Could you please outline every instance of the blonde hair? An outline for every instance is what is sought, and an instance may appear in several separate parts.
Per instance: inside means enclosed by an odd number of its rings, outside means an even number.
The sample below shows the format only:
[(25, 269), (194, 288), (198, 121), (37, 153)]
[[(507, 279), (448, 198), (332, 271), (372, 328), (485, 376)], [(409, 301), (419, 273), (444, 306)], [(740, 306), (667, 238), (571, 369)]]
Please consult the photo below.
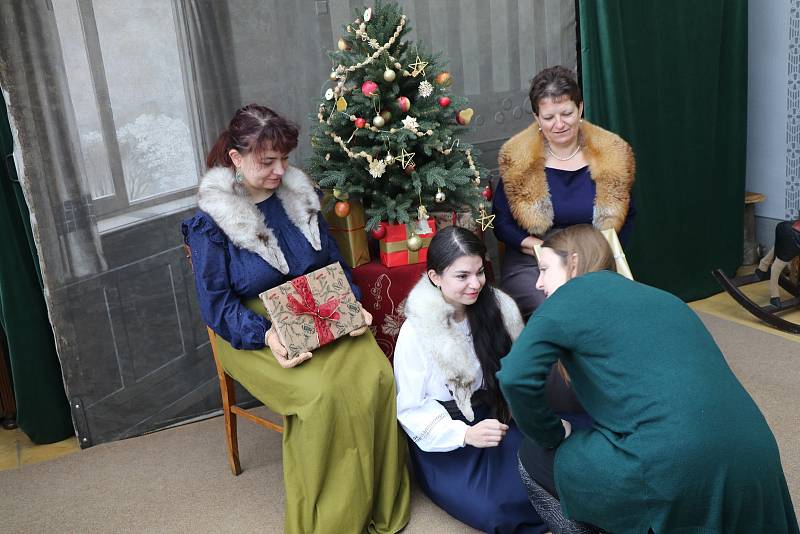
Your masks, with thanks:
[(577, 256), (577, 261), (574, 265), (575, 269), (575, 276), (603, 270), (610, 270), (615, 271), (615, 262), (613, 254), (609, 245), (602, 233), (589, 224), (580, 224), (565, 228), (545, 240), (541, 246), (552, 249), (562, 260), (563, 265), (569, 269), (571, 275), (572, 267), (570, 260), (573, 256)]
[[(549, 248), (561, 258), (562, 264), (566, 267), (571, 279), (573, 265), (570, 260), (576, 256), (575, 271), (575, 277), (586, 273), (607, 270), (615, 271), (615, 262), (612, 250), (602, 233), (589, 224), (580, 224), (565, 228), (547, 239), (541, 244), (542, 248)], [(567, 384), (570, 382), (570, 378), (560, 359), (555, 366)]]

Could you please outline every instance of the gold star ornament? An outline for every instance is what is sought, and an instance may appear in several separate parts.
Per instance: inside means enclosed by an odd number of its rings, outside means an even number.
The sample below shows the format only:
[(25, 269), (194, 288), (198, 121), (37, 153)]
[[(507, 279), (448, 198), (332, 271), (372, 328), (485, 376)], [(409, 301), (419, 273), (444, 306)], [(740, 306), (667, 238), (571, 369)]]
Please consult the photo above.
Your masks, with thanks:
[(428, 65), (428, 62), (422, 61), (420, 57), (417, 54), (415, 63), (408, 64), (411, 69), (412, 67), (411, 76), (416, 78), (420, 74), (425, 75), (425, 69)]
[(403, 148), (400, 154), (396, 159), (400, 161), (402, 168), (404, 169), (410, 165), (413, 165), (413, 159), (416, 153), (412, 152), (408, 152)]
[(488, 214), (484, 208), (481, 208), (480, 213), (480, 217), (476, 219), (476, 222), (480, 224), (482, 229), (484, 232), (488, 229), (492, 229), (494, 228), (493, 224), (492, 224), (495, 218), (495, 214)]

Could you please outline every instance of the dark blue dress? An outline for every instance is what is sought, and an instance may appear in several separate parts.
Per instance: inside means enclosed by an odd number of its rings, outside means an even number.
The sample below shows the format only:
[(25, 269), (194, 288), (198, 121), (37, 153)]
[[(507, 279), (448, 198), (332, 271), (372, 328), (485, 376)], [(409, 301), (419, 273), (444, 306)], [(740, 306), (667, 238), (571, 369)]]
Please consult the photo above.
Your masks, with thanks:
[[(517, 223), (512, 214), (501, 179), (493, 196), (494, 230), (497, 239), (507, 245), (502, 264), (502, 280), (500, 287), (515, 299), (524, 317), (529, 316), (544, 301), (544, 294), (534, 288), (539, 274), (536, 258), (521, 252), (521, 242), (531, 234)], [(563, 170), (546, 167), (545, 173), (554, 213), (552, 229), (559, 229), (578, 224), (589, 224), (593, 222), (594, 203), (596, 195), (596, 185), (587, 166), (574, 171)], [(629, 236), (635, 214), (635, 207), (631, 199), (627, 217), (619, 234), (620, 240), (624, 246)]]
[[(468, 446), (444, 453), (423, 451), (409, 438), (409, 451), (417, 482), (432, 501), (457, 519), (477, 529), (493, 534), (542, 534), (548, 530), (532, 507), (518, 473), (517, 455), (523, 436), (512, 420), (506, 435), (497, 447), (479, 448)], [(487, 404), (473, 406), (475, 417), (473, 424), (492, 416)], [(464, 420), (460, 414), (451, 413), (452, 417)]]
[(245, 307), (241, 301), (257, 297), (262, 292), (294, 278), (338, 261), (342, 266), (356, 298), (360, 299), (360, 291), (352, 281), (351, 270), (340, 255), (336, 243), (330, 236), (323, 218), (318, 216), (322, 249), (316, 252), (301, 231), (290, 220), (277, 196), (273, 195), (256, 205), (264, 215), (267, 226), (273, 231), (289, 267), (289, 273), (284, 275), (253, 252), (235, 246), (215, 223), (211, 216), (201, 211), (183, 222), (182, 229), (186, 241), (191, 249), (201, 314), (206, 324), (237, 349), (263, 349), (265, 335), (270, 326), (268, 320)]
[[(545, 167), (545, 173), (554, 211), (553, 228), (557, 229), (584, 223), (592, 224), (593, 218), (593, 211), (596, 192), (596, 184), (592, 179), (588, 165), (574, 171)], [(530, 235), (525, 229), (521, 228), (512, 215), (502, 180), (500, 180), (493, 197), (493, 212), (496, 216), (494, 221), (496, 237), (507, 245), (519, 250), (522, 240)], [(631, 200), (628, 215), (619, 234), (620, 240), (624, 245), (629, 237), (636, 211), (632, 198)]]

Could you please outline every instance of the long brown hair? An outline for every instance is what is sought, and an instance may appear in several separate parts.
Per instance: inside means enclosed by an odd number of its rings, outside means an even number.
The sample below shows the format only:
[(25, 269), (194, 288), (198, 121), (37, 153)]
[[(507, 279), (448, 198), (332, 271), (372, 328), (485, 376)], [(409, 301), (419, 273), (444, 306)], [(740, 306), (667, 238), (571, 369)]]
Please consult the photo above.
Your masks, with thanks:
[[(561, 258), (562, 265), (567, 269), (571, 279), (572, 277), (572, 268), (575, 267), (575, 277), (591, 272), (606, 270), (615, 271), (615, 262), (612, 250), (602, 233), (589, 224), (580, 224), (565, 228), (546, 239), (542, 244), (542, 248), (549, 248)], [(565, 381), (569, 384), (570, 378), (560, 359), (557, 363), (557, 369)], [(576, 257), (576, 262), (572, 261), (572, 257)]]
[(577, 259), (575, 277), (586, 273), (604, 270), (615, 270), (615, 263), (613, 253), (607, 241), (600, 231), (589, 224), (578, 224), (566, 228), (547, 238), (542, 244), (542, 248), (549, 248), (561, 258), (563, 266), (571, 268), (569, 259), (576, 255)]
[(233, 168), (233, 163), (229, 155), (230, 149), (235, 149), (243, 155), (253, 151), (262, 152), (269, 150), (275, 150), (285, 155), (290, 153), (297, 146), (299, 132), (298, 127), (269, 108), (256, 104), (249, 104), (237, 110), (226, 129), (222, 132), (209, 152), (206, 161), (207, 168), (218, 166)]

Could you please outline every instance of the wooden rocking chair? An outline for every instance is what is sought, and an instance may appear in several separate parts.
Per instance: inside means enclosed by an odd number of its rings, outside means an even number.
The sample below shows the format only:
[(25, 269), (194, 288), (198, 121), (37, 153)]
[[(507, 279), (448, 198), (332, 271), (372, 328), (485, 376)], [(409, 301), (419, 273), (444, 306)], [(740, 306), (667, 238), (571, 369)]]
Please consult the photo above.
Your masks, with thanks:
[[(722, 287), (733, 299), (750, 313), (762, 321), (780, 330), (794, 334), (800, 334), (800, 324), (789, 321), (780, 317), (779, 314), (790, 310), (800, 309), (800, 291), (797, 283), (787, 277), (785, 273), (781, 273), (778, 284), (793, 297), (783, 301), (777, 306), (769, 305), (763, 306), (759, 305), (742, 292), (739, 288), (754, 283), (762, 281), (754, 274), (732, 278), (728, 278), (721, 269), (715, 269), (712, 273)], [(798, 258), (792, 262), (790, 269), (795, 269), (798, 264)]]

